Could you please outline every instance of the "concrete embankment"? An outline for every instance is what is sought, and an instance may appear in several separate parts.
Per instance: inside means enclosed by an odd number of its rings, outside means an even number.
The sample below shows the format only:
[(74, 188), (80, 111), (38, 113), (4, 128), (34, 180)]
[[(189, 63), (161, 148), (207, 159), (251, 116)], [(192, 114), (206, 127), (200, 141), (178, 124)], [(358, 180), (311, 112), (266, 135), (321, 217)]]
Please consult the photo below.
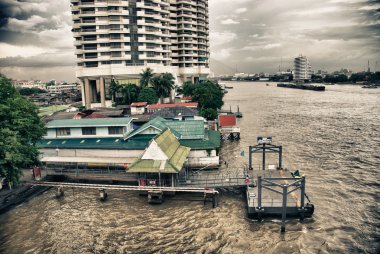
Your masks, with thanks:
[(30, 170), (24, 170), (23, 175), (21, 180), (21, 184), (11, 189), (4, 189), (0, 191), (0, 214), (1, 214), (24, 202), (26, 202), (35, 197), (41, 194), (51, 188), (49, 187), (31, 186), (25, 183), (32, 180), (32, 178)]
[(41, 194), (50, 188), (48, 187), (33, 186), (25, 185), (21, 185), (11, 190), (4, 190), (0, 192), (0, 214), (1, 214), (22, 203), (28, 201), (33, 198)]

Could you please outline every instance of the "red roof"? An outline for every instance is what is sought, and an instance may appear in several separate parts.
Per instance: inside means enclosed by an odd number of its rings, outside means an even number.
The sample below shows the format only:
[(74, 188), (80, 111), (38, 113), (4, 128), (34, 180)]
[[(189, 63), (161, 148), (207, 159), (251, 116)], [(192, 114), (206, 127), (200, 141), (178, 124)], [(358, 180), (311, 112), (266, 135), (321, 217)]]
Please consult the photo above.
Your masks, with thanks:
[(181, 101), (191, 101), (192, 99), (192, 97), (190, 96), (186, 96), (188, 97), (183, 97), (182, 96)]
[(149, 103), (145, 102), (133, 102), (131, 105), (131, 107), (142, 107), (147, 105)]
[(166, 108), (179, 107), (183, 107), (194, 108), (198, 107), (198, 103), (196, 102), (192, 103), (184, 103), (166, 104), (155, 104), (147, 106), (147, 109), (157, 109)]
[(218, 120), (219, 118), (219, 126), (222, 127), (226, 127), (235, 126), (236, 124), (236, 116), (234, 115), (219, 115)]

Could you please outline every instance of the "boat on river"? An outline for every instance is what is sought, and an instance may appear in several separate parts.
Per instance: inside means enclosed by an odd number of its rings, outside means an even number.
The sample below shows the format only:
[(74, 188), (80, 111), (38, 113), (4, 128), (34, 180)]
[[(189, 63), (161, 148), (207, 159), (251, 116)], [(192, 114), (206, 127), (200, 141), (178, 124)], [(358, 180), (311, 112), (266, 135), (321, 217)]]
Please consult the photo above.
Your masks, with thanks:
[(306, 90), (319, 91), (325, 91), (325, 86), (318, 85), (304, 84), (285, 83), (284, 83), (281, 83), (277, 84), (277, 87), (289, 88), (298, 89)]

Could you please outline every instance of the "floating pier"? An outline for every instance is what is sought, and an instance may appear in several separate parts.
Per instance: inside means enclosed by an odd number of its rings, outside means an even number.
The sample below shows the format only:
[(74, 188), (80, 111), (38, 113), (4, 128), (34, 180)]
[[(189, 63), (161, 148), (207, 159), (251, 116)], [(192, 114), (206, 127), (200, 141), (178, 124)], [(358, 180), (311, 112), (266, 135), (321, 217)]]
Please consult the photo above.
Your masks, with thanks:
[[(282, 168), (282, 146), (277, 146), (272, 144), (272, 138), (257, 137), (258, 145), (249, 147), (249, 169), (253, 170), (252, 163), (252, 154), (262, 152), (262, 167), (252, 173), (254, 176), (253, 183), (247, 186), (246, 190), (247, 208), (248, 216), (261, 221), (263, 217), (281, 217), (282, 221), (281, 226), (281, 232), (285, 232), (285, 225), (287, 217), (298, 217), (302, 220), (312, 216), (314, 212), (314, 205), (310, 201), (306, 193), (306, 178), (303, 176), (299, 176), (299, 172), (294, 174)], [(266, 159), (266, 153), (278, 153), (278, 163), (276, 169), (266, 169), (265, 165)], [(305, 204), (305, 197), (309, 201)]]

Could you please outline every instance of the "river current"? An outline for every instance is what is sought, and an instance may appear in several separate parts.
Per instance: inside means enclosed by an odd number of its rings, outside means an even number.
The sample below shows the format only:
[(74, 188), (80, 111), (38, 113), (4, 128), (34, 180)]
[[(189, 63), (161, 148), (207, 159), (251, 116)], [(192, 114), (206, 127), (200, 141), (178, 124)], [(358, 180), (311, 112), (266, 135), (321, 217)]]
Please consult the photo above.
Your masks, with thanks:
[(214, 209), (191, 196), (179, 195), (156, 206), (147, 204), (146, 197), (118, 191), (108, 191), (109, 199), (105, 202), (100, 202), (96, 191), (66, 190), (64, 199), (56, 200), (53, 189), (0, 216), (0, 253), (199, 253), (380, 253), (380, 89), (363, 89), (359, 86), (336, 85), (327, 87), (325, 92), (306, 91), (276, 87), (274, 83), (235, 83), (227, 84), (234, 87), (225, 97), (225, 109), (240, 107), (244, 117), (238, 121), (242, 138), (239, 142), (226, 142), (221, 152), (222, 159), (228, 162), (230, 169), (247, 165), (247, 146), (256, 144), (256, 136), (272, 136), (275, 143), (284, 146), (284, 166), (290, 169), (299, 169), (306, 175), (307, 193), (316, 208), (313, 218), (302, 222), (295, 219), (287, 223), (287, 233), (280, 234), (280, 220), (267, 219), (260, 223), (247, 218), (243, 194), (227, 192), (221, 194), (219, 206)]

